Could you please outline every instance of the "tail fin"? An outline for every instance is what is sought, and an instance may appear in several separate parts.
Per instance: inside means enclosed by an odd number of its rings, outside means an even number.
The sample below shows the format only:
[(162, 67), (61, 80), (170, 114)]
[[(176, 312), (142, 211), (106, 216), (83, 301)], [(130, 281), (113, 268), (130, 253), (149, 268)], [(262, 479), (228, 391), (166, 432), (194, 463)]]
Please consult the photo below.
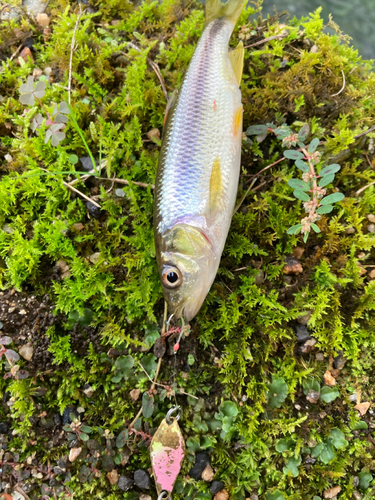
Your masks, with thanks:
[(206, 19), (205, 26), (215, 19), (220, 18), (225, 18), (231, 21), (235, 24), (237, 21), (244, 7), (248, 0), (229, 0), (225, 3), (222, 3), (221, 0), (206, 0), (206, 6), (205, 15)]

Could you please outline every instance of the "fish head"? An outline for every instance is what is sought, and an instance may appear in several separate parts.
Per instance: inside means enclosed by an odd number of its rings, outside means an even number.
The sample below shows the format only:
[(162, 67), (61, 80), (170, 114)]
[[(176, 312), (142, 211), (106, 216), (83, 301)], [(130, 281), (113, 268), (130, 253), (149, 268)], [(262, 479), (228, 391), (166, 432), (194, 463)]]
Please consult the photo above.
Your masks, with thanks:
[(174, 318), (183, 318), (188, 322), (197, 314), (214, 280), (219, 262), (214, 252), (211, 244), (202, 231), (196, 227), (185, 224), (175, 226), (164, 235), (162, 246), (158, 255), (159, 272), (165, 299), (168, 304), (170, 312), (174, 314)]

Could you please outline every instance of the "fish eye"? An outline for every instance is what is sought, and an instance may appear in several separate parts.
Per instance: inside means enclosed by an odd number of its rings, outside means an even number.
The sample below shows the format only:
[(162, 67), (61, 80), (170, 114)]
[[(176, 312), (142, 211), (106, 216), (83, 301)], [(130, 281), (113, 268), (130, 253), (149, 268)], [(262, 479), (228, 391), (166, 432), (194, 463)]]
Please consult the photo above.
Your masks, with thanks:
[(172, 267), (168, 267), (163, 271), (162, 278), (163, 284), (168, 288), (175, 288), (180, 285), (182, 281), (182, 277), (180, 272), (178, 268)]

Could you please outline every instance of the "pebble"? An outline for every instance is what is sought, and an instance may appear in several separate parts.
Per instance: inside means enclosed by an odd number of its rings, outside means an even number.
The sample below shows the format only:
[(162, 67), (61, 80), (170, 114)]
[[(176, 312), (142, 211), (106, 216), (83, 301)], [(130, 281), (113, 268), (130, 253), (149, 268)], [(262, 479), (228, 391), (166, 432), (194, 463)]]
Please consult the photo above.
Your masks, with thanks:
[(139, 500), (152, 500), (152, 497), (146, 494), (142, 493), (139, 497)]
[(32, 75), (35, 79), (36, 78), (40, 77), (43, 73), (43, 71), (39, 68), (34, 68), (33, 71)]
[(210, 486), (210, 488), (209, 488), (212, 495), (215, 495), (224, 488), (224, 483), (221, 481), (213, 481)]
[(111, 485), (112, 485), (116, 484), (119, 480), (119, 475), (116, 469), (111, 470), (113, 471), (107, 473), (106, 476)]
[(315, 345), (317, 342), (318, 341), (314, 338), (310, 338), (312, 339), (307, 340), (304, 344), (300, 346), (300, 352), (305, 354), (309, 353), (313, 350)]
[(297, 342), (300, 343), (304, 343), (308, 340), (312, 338), (310, 335), (308, 330), (306, 326), (298, 323), (295, 326), (296, 333), (297, 337)]
[(207, 465), (203, 471), (201, 475), (201, 477), (204, 481), (209, 482), (210, 482), (213, 480), (214, 476), (214, 472), (211, 466), (212, 465)]
[(101, 209), (91, 202), (87, 202), (86, 205), (89, 214), (95, 218), (99, 218), (101, 214)]
[(309, 312), (297, 318), (297, 322), (301, 324), (306, 326), (307, 325), (309, 320), (311, 316), (311, 313)]
[(361, 500), (362, 498), (361, 494), (357, 491), (354, 491), (353, 494), (353, 499), (356, 500)]
[(151, 486), (151, 481), (149, 473), (147, 471), (140, 469), (139, 469), (134, 472), (134, 481), (137, 486), (142, 489), (149, 489)]
[(80, 163), (81, 161), (82, 168), (84, 171), (88, 171), (88, 172), (94, 169), (94, 165), (93, 164), (90, 156), (86, 156), (79, 158)]
[(153, 128), (153, 129), (146, 133), (147, 137), (151, 140), (155, 140), (160, 141), (160, 133), (159, 129), (155, 128)]
[(123, 491), (128, 491), (133, 487), (134, 483), (134, 481), (130, 478), (126, 476), (122, 475), (120, 475), (118, 482), (118, 488)]
[(140, 389), (134, 389), (130, 391), (130, 396), (132, 400), (133, 401), (137, 401), (139, 399), (140, 393), (141, 392)]
[(29, 48), (27, 47), (23, 47), (25, 48), (21, 51), (18, 59), (22, 59), (26, 62), (34, 62), (34, 59), (32, 54)]
[(352, 402), (357, 402), (358, 397), (357, 393), (354, 393), (349, 396), (349, 400)]
[(74, 462), (78, 457), (82, 451), (82, 448), (80, 447), (73, 447), (75, 448), (71, 448), (69, 454), (69, 460), (70, 462)]
[(336, 384), (336, 379), (334, 378), (329, 370), (326, 370), (326, 371), (323, 376), (324, 380), (324, 383), (329, 386), (335, 386)]
[(19, 352), (19, 353), (25, 360), (29, 361), (32, 359), (33, 355), (34, 349), (30, 344), (26, 344), (26, 345), (20, 347)]
[(368, 232), (371, 233), (375, 233), (375, 224), (369, 224), (367, 227)]
[(89, 256), (89, 259), (91, 263), (96, 264), (100, 258), (101, 254), (101, 252), (97, 252)]
[(202, 474), (205, 469), (209, 464), (210, 466), (210, 459), (207, 453), (205, 452), (201, 452), (196, 454), (196, 458), (194, 466), (190, 469), (189, 474), (190, 477), (197, 480), (201, 479)]
[(48, 68), (47, 66), (44, 70), (45, 75), (48, 77), (50, 76), (52, 72), (52, 68), (48, 66)]
[(354, 487), (358, 487), (359, 485), (359, 477), (357, 476), (353, 476), (353, 485)]
[(300, 259), (305, 251), (305, 248), (298, 246), (294, 248), (292, 252), (293, 257), (297, 259)]
[(337, 357), (334, 358), (334, 363), (333, 361), (334, 368), (339, 370), (343, 369), (347, 361), (344, 357), (342, 351), (340, 351)]
[(227, 500), (229, 499), (229, 495), (227, 491), (224, 489), (220, 491), (215, 495), (214, 500)]
[(317, 361), (324, 361), (324, 354), (321, 352), (316, 353), (316, 357), (315, 355)]
[(93, 387), (88, 384), (85, 384), (84, 387), (83, 391), (86, 396), (90, 398), (93, 394), (94, 394), (95, 390)]
[(375, 215), (373, 214), (369, 214), (367, 217), (369, 221), (375, 223)]
[(44, 12), (46, 5), (45, 3), (40, 1), (41, 0), (23, 0), (22, 2), (22, 6), (26, 9), (29, 14), (34, 14), (32, 15), (36, 16), (40, 13)]
[(72, 422), (71, 417), (69, 417), (73, 414), (76, 419), (78, 416), (78, 414), (77, 409), (71, 406), (67, 406), (64, 411), (62, 417), (62, 424), (63, 426)]
[(332, 499), (340, 492), (342, 488), (340, 486), (336, 486), (329, 489), (325, 490), (323, 495), (324, 497), (324, 499)]
[(259, 270), (254, 279), (254, 281), (256, 285), (260, 285), (264, 283), (265, 279), (265, 274), (263, 270)]
[(50, 23), (50, 19), (48, 15), (45, 13), (38, 13), (36, 18), (39, 25), (44, 28), (48, 27)]
[(375, 269), (373, 270), (369, 273), (369, 277), (372, 279), (374, 279), (375, 277)]
[(320, 393), (312, 389), (310, 389), (307, 394), (306, 397), (307, 401), (308, 401), (313, 404), (316, 404), (318, 401), (320, 397)]
[(6, 434), (8, 431), (8, 425), (4, 422), (0, 422), (0, 434)]
[(125, 193), (123, 189), (119, 188), (115, 190), (115, 193), (117, 197), (121, 197), (121, 198), (125, 197)]
[(80, 230), (84, 229), (84, 225), (81, 223), (76, 223), (72, 225), (72, 229), (76, 231), (82, 231)]
[(284, 274), (299, 274), (303, 272), (303, 269), (301, 263), (296, 259), (291, 257), (287, 257), (285, 260), (285, 264), (283, 270)]
[(355, 233), (355, 229), (352, 227), (346, 227), (345, 229), (345, 233), (348, 234), (353, 234)]

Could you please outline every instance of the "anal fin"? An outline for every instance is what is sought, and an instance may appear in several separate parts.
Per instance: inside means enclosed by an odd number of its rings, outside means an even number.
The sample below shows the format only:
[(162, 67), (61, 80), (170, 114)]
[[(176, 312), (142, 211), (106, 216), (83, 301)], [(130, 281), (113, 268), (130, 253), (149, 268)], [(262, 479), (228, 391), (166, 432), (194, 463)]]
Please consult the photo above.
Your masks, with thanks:
[(229, 53), (229, 58), (236, 78), (238, 85), (239, 86), (240, 86), (242, 77), (244, 61), (244, 47), (242, 41), (240, 41), (236, 48), (230, 52)]

